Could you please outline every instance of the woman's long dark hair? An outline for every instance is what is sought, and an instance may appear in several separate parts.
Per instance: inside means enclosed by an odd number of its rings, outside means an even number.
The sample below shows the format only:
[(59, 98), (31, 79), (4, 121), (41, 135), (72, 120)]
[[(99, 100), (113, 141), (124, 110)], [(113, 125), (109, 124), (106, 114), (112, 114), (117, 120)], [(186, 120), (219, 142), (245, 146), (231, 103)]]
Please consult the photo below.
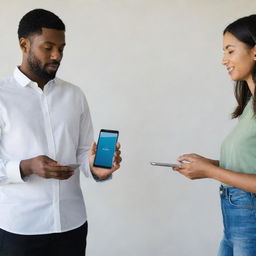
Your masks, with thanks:
[[(256, 44), (256, 15), (251, 15), (239, 19), (235, 21), (226, 27), (223, 33), (223, 36), (227, 32), (231, 33), (234, 36), (240, 41), (246, 44), (249, 48), (253, 48)], [(250, 90), (246, 81), (237, 81), (234, 88), (234, 92), (238, 105), (232, 114), (232, 118), (236, 118), (240, 116), (249, 100), (252, 95)], [(253, 107), (254, 113), (256, 116), (256, 89), (253, 98)], [(256, 65), (255, 65), (252, 72), (252, 79), (256, 85)]]

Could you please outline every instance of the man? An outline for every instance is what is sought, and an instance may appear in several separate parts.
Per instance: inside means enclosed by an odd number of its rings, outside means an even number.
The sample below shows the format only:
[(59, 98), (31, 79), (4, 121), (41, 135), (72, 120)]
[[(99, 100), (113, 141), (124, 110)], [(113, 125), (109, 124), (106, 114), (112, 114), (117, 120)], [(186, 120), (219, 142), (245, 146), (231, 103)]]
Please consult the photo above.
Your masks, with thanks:
[(113, 168), (109, 170), (93, 167), (96, 143), (92, 143), (93, 137), (91, 118), (86, 100), (81, 90), (77, 87), (55, 77), (61, 61), (65, 44), (65, 25), (56, 15), (48, 11), (40, 9), (35, 9), (26, 14), (20, 21), (18, 32), (20, 47), (22, 51), (22, 64), (15, 69), (13, 76), (0, 82), (0, 255), (19, 256), (56, 256), (60, 255), (85, 256), (87, 229), (87, 221), (85, 207), (79, 181), (79, 170), (72, 170), (67, 164), (79, 163), (81, 171), (87, 176), (92, 176), (98, 180), (105, 180), (120, 167), (121, 157), (118, 143), (114, 159)]

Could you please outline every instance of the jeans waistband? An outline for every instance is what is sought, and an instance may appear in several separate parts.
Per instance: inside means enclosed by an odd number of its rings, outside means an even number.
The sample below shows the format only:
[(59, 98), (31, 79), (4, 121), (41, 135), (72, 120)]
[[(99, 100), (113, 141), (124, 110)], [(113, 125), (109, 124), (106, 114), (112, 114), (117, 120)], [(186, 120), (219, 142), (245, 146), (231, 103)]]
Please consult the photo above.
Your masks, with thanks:
[(221, 196), (227, 197), (231, 194), (238, 191), (242, 193), (247, 193), (252, 195), (256, 195), (254, 193), (248, 192), (238, 188), (228, 186), (222, 185), (221, 185), (219, 189), (219, 192)]
[(228, 197), (230, 193), (229, 194), (230, 190), (230, 187), (222, 185), (221, 185), (219, 189), (219, 192), (221, 196)]

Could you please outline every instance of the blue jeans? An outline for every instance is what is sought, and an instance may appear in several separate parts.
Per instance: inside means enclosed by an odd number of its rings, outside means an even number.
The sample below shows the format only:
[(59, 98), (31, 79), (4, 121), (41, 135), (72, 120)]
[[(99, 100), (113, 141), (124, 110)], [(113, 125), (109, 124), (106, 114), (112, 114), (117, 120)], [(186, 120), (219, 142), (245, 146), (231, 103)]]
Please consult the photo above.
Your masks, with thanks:
[(250, 193), (237, 188), (221, 186), (220, 188), (221, 202), (222, 213), (223, 217), (224, 231), (224, 235), (219, 248), (218, 256), (256, 256), (256, 194)]

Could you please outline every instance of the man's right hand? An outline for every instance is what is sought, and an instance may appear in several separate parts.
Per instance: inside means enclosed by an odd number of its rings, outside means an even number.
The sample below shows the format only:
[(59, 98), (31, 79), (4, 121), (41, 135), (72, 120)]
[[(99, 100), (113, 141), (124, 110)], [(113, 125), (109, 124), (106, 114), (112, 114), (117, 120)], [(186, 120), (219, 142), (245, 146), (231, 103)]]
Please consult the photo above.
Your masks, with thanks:
[(20, 163), (20, 169), (22, 177), (28, 176), (32, 174), (35, 174), (41, 177), (46, 178), (53, 178), (61, 180), (64, 180), (69, 178), (74, 174), (74, 170), (73, 170), (69, 167), (60, 165), (59, 163), (52, 159), (46, 156), (42, 155), (30, 159), (22, 160)]

